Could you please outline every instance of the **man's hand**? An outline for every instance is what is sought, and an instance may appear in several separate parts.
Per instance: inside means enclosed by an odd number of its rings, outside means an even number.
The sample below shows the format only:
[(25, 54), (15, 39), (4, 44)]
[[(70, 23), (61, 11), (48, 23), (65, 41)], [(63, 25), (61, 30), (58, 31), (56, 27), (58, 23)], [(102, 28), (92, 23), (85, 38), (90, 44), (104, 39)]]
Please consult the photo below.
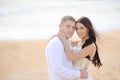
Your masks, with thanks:
[(88, 75), (87, 71), (84, 69), (80, 70), (81, 73), (80, 78), (83, 79), (87, 79)]

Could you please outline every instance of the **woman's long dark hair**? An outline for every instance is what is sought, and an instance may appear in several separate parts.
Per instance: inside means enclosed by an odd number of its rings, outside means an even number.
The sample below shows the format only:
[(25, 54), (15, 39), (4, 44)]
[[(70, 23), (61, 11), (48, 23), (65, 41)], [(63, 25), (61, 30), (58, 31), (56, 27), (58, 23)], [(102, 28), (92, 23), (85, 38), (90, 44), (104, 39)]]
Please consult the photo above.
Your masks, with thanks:
[(98, 52), (98, 47), (96, 43), (96, 39), (97, 35), (90, 20), (88, 19), (90, 18), (84, 17), (83, 17), (79, 19), (78, 18), (77, 23), (82, 23), (89, 31), (88, 36), (89, 34), (89, 40), (88, 38), (82, 46), (82, 48), (83, 48), (93, 43), (94, 43), (96, 47), (96, 51), (94, 56), (93, 59), (94, 60), (90, 60), (90, 56), (89, 55), (85, 57), (88, 59), (91, 61), (93, 62), (91, 63), (95, 64), (93, 65), (99, 68), (101, 66), (102, 66), (101, 60), (100, 60)]

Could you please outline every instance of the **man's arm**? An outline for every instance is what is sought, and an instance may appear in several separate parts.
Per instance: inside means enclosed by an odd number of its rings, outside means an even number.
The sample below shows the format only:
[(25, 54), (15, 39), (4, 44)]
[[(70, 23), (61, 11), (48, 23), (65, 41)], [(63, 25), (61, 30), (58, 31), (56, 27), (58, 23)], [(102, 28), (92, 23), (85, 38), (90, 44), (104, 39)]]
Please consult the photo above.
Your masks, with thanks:
[(80, 78), (80, 74), (81, 75), (80, 71), (75, 71), (74, 69), (70, 69), (63, 65), (63, 57), (62, 52), (63, 54), (62, 50), (63, 52), (62, 48), (63, 49), (62, 43), (58, 41), (59, 42), (55, 41), (56, 42), (52, 42), (51, 45), (50, 44), (47, 50), (47, 54), (49, 55), (49, 64), (50, 64), (53, 71), (60, 76), (64, 78), (69, 80), (73, 79)]

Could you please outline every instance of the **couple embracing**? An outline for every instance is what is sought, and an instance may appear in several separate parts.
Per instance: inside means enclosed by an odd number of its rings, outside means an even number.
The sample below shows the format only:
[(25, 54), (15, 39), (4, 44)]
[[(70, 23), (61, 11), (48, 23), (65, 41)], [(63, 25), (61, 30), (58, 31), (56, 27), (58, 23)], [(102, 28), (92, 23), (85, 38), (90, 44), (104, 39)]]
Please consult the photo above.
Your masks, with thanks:
[[(102, 64), (99, 57), (98, 48), (96, 42), (96, 38), (97, 36), (93, 26), (89, 18), (85, 17), (82, 17), (77, 20), (77, 21), (71, 16), (64, 16), (61, 20), (61, 21), (59, 25), (59, 31), (57, 35), (52, 37), (49, 41), (46, 48), (46, 62), (47, 60), (48, 69), (50, 80), (92, 80), (92, 78), (88, 72), (87, 73), (87, 69), (89, 68), (89, 63), (93, 63), (94, 66), (99, 68)], [(75, 30), (78, 36), (81, 40), (82, 41), (76, 41), (74, 42), (69, 40), (75, 32)], [(74, 48), (73, 46), (74, 44)]]

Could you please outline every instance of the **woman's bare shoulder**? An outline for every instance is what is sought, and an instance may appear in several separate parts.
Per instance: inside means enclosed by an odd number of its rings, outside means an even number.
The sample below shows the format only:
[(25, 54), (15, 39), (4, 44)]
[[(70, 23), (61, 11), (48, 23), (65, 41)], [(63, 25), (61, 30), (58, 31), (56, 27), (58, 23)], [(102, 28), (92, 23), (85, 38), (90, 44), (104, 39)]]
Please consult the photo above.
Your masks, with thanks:
[(92, 43), (91, 45), (94, 50), (96, 50), (96, 46), (95, 43)]
[(92, 60), (97, 48), (96, 47), (95, 43), (93, 43), (89, 46), (91, 46), (91, 49), (89, 50), (91, 50), (89, 55), (90, 55), (91, 60)]

